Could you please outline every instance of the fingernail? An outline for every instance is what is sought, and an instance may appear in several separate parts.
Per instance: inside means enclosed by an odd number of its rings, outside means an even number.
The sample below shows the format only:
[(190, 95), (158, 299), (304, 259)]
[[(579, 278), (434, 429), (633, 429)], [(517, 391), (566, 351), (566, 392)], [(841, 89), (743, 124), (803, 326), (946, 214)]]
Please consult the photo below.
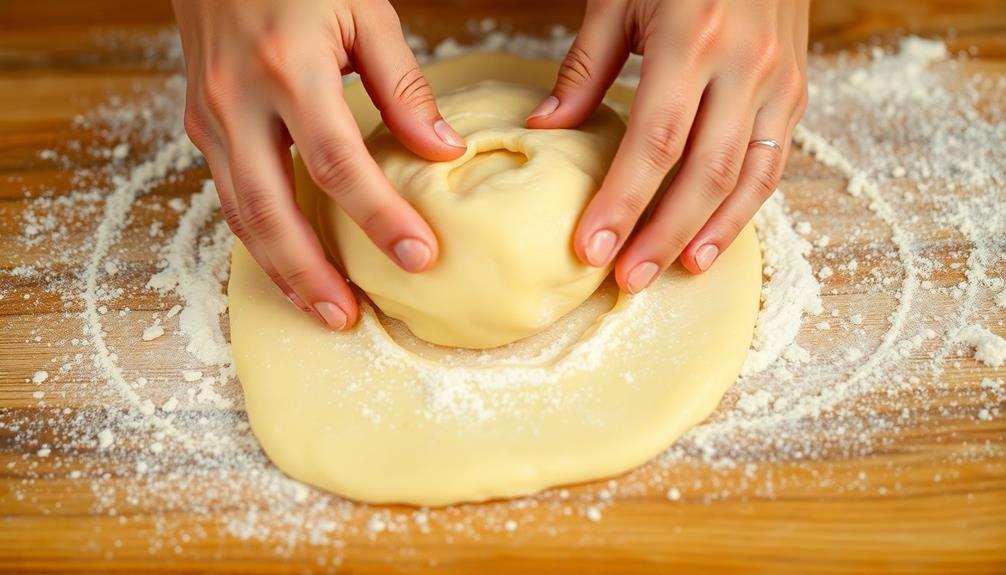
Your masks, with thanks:
[(585, 254), (589, 264), (595, 267), (602, 267), (608, 264), (613, 255), (617, 237), (614, 232), (607, 230), (599, 230), (592, 235), (585, 249)]
[(719, 254), (718, 248), (714, 245), (710, 244), (705, 244), (696, 251), (695, 258), (696, 263), (701, 271), (706, 271), (713, 263)]
[(348, 322), (348, 316), (336, 305), (330, 302), (319, 302), (314, 304), (314, 309), (331, 329), (339, 331), (343, 330), (346, 326)]
[(630, 293), (634, 294), (638, 293), (650, 285), (660, 268), (654, 262), (643, 262), (634, 267), (629, 274), (627, 279), (628, 289)]
[(550, 95), (535, 108), (529, 116), (528, 119), (543, 117), (550, 115), (557, 109), (560, 103), (557, 97)]
[(308, 308), (304, 301), (295, 293), (291, 291), (292, 292), (285, 292), (289, 300), (296, 306), (302, 310), (307, 310)]
[(463, 138), (444, 120), (440, 119), (435, 122), (433, 126), (435, 132), (442, 141), (449, 146), (461, 148), (468, 148)]
[(424, 269), (428, 264), (432, 255), (428, 246), (422, 241), (410, 238), (406, 238), (396, 243), (393, 250), (403, 269), (410, 272), (418, 272)]

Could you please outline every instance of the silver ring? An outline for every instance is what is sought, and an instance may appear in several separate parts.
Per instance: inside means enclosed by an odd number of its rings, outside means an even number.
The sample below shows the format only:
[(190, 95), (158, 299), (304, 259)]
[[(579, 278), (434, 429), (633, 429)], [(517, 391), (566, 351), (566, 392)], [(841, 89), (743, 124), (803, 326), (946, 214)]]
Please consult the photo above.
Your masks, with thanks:
[(749, 144), (749, 148), (757, 146), (775, 150), (782, 153), (782, 147), (778, 141), (769, 137), (764, 139), (760, 139), (752, 140)]

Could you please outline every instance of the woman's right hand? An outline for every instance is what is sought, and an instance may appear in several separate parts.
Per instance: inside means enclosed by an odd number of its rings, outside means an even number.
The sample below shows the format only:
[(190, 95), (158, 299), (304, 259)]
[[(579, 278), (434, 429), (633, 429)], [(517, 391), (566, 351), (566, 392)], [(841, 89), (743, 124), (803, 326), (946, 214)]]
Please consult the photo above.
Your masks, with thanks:
[(437, 238), (422, 217), (393, 189), (367, 151), (355, 121), (342, 96), (342, 74), (356, 70), (388, 126), (408, 149), (433, 161), (454, 159), (465, 151), (465, 141), (442, 119), (430, 88), (404, 38), (396, 13), (385, 0), (303, 0), (296, 2), (257, 0), (174, 0), (174, 7), (181, 35), (188, 78), (185, 121), (187, 134), (208, 160), (227, 223), (263, 269), (296, 306), (315, 313), (330, 329), (341, 330), (353, 325), (360, 314), (352, 290), (326, 257), (323, 247), (295, 202), (290, 146), (295, 142), (314, 181), (358, 223), (376, 245), (404, 270), (418, 273), (431, 268), (438, 256)]
[[(643, 54), (639, 84), (633, 99), (627, 129), (605, 179), (581, 217), (574, 240), (575, 251), (585, 264), (603, 268), (613, 262), (616, 281), (625, 292), (636, 293), (646, 288), (677, 259), (691, 272), (702, 274), (733, 241), (777, 187), (791, 147), (791, 135), (807, 104), (806, 68), (809, 0), (590, 0), (587, 5), (584, 22), (561, 68), (552, 93), (527, 120), (532, 128), (572, 128), (596, 110), (630, 52)], [(681, 166), (660, 198), (661, 185), (675, 164)]]

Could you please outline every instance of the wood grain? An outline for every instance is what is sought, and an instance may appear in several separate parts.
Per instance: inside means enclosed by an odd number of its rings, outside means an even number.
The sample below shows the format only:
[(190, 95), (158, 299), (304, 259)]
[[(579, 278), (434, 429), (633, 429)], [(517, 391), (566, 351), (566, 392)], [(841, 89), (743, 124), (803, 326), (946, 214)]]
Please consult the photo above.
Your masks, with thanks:
[[(771, 497), (760, 492), (743, 470), (714, 470), (697, 460), (661, 472), (673, 485), (703, 484), (671, 502), (655, 487), (621, 499), (596, 523), (532, 508), (520, 514), (521, 525), (553, 528), (554, 537), (528, 527), (511, 532), (487, 531), (477, 540), (448, 542), (451, 527), (437, 524), (428, 531), (370, 537), (363, 531), (346, 536), (344, 549), (306, 546), (293, 549), (289, 557), (276, 556), (270, 545), (239, 539), (222, 528), (226, 518), (240, 511), (223, 504), (206, 509), (182, 508), (170, 512), (179, 532), (206, 532), (178, 554), (167, 548), (150, 552), (149, 541), (165, 511), (150, 501), (119, 502), (119, 518), (95, 513), (89, 483), (57, 473), (54, 479), (32, 480), (22, 470), (26, 455), (9, 429), (0, 429), (0, 573), (304, 573), (316, 569), (320, 558), (342, 557), (340, 571), (350, 573), (463, 573), (480, 572), (565, 573), (1005, 573), (1006, 562), (1006, 425), (1001, 418), (977, 423), (967, 415), (977, 407), (976, 382), (985, 376), (1005, 374), (968, 363), (950, 369), (941, 379), (952, 391), (939, 405), (919, 404), (918, 395), (904, 400), (927, 415), (896, 431), (883, 446), (865, 457), (826, 452), (813, 461), (759, 461), (757, 475), (776, 477)], [(126, 40), (158, 31), (171, 20), (169, 4), (110, 1), (83, 3), (50, 1), (0, 2), (0, 229), (0, 269), (8, 270), (27, 260), (46, 257), (44, 246), (27, 250), (18, 240), (26, 190), (48, 185), (60, 195), (70, 190), (70, 175), (38, 159), (38, 151), (68, 140), (73, 116), (113, 94), (134, 88), (157, 89), (170, 72), (146, 66), (142, 44)], [(812, 40), (827, 50), (850, 47), (903, 30), (936, 35), (955, 28), (954, 47), (980, 46), (982, 73), (1006, 77), (1006, 1), (816, 1), (812, 22)], [(65, 304), (36, 280), (4, 277), (4, 288), (30, 299), (0, 298), (0, 407), (23, 419), (37, 407), (25, 378), (58, 354), (44, 355), (30, 340), (38, 326), (59, 326), (46, 337), (72, 338), (81, 326), (61, 319)], [(395, 3), (405, 23), (433, 40), (459, 34), (468, 18), (494, 17), (505, 29), (541, 32), (556, 22), (575, 27), (581, 3), (516, 0), (502, 9), (496, 1), (431, 0)], [(786, 171), (786, 198), (813, 222), (857, 216), (839, 205), (825, 214), (812, 215), (818, 198), (837, 195), (846, 183), (808, 158), (796, 153)], [(176, 371), (181, 340), (167, 335), (149, 357), (128, 343), (136, 338), (136, 321), (110, 321), (110, 337), (136, 361), (149, 361), (152, 373)], [(161, 218), (170, 230), (178, 214), (150, 209), (171, 197), (187, 197), (207, 173), (198, 169), (180, 181), (158, 187), (135, 212), (139, 228)], [(828, 305), (874, 304), (877, 310), (865, 323), (880, 326), (888, 303), (837, 278)], [(154, 271), (152, 247), (137, 240), (128, 255), (136, 267), (120, 279), (125, 284), (139, 284)], [(75, 410), (90, 409), (86, 378), (69, 378), (53, 404)], [(138, 292), (113, 303), (139, 311), (161, 309), (163, 302)], [(959, 238), (926, 238), (944, 262), (966, 246)], [(119, 31), (127, 39), (114, 48), (95, 47), (94, 30)], [(244, 485), (236, 477), (200, 486), (207, 490)], [(360, 506), (348, 521), (362, 527), (372, 511)], [(68, 280), (75, 271), (71, 262), (46, 281)], [(249, 491), (248, 502), (268, 505), (268, 499)], [(83, 153), (75, 160), (81, 165), (101, 163)], [(949, 273), (939, 281), (951, 285), (961, 278)], [(993, 320), (1006, 320), (1002, 310), (991, 312)], [(80, 456), (100, 460), (96, 452)]]

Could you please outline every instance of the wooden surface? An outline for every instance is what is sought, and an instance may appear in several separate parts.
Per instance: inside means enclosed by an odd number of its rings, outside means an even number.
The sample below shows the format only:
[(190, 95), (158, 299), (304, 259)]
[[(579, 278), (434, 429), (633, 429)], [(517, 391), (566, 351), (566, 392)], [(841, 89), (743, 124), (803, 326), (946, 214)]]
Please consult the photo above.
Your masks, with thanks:
[[(522, 523), (551, 522), (560, 535), (545, 538), (537, 531), (487, 532), (478, 540), (445, 544), (449, 534), (442, 528), (400, 536), (349, 535), (340, 550), (311, 546), (294, 549), (290, 557), (279, 559), (269, 546), (232, 537), (214, 519), (234, 509), (173, 509), (173, 518), (187, 530), (205, 530), (208, 536), (177, 554), (167, 550), (151, 553), (145, 534), (154, 529), (163, 510), (135, 502), (121, 505), (130, 522), (94, 513), (88, 484), (68, 477), (32, 482), (6, 464), (26, 459), (8, 430), (0, 430), (0, 571), (14, 573), (65, 572), (126, 573), (153, 572), (307, 572), (317, 565), (317, 557), (337, 553), (343, 557), (340, 570), (347, 573), (504, 571), (538, 573), (640, 572), (829, 573), (1006, 573), (1006, 461), (1001, 454), (968, 456), (976, 446), (1006, 444), (1006, 427), (1001, 417), (979, 424), (960, 415), (976, 399), (962, 390), (975, 384), (976, 371), (970, 366), (949, 369), (943, 380), (962, 389), (960, 400), (903, 429), (880, 450), (866, 457), (829, 457), (804, 465), (765, 462), (760, 469), (781, 478), (772, 497), (762, 497), (744, 482), (743, 470), (716, 472), (697, 464), (666, 472), (676, 481), (728, 484), (730, 495), (710, 501), (694, 491), (674, 503), (657, 489), (617, 502), (598, 523), (532, 510), (523, 513)], [(135, 85), (156, 87), (169, 72), (145, 67), (141, 47), (127, 43), (117, 50), (94, 49), (93, 27), (146, 34), (171, 21), (167, 3), (104, 2), (0, 2), (0, 223), (0, 269), (11, 269), (27, 255), (19, 241), (25, 187), (52, 186), (59, 194), (69, 190), (68, 175), (38, 160), (38, 152), (67, 140), (73, 115)], [(979, 45), (985, 74), (1006, 75), (1006, 2), (882, 1), (816, 2), (813, 39), (829, 50), (900, 31), (942, 32), (955, 27), (954, 47)], [(0, 299), (0, 407), (23, 414), (35, 406), (24, 378), (50, 358), (26, 343), (39, 325), (56, 324), (64, 310), (62, 302), (30, 279), (19, 279), (15, 289), (32, 295), (30, 305), (12, 298)], [(466, 17), (495, 16), (504, 26), (535, 31), (554, 21), (576, 25), (577, 3), (511, 2), (504, 11), (487, 2), (398, 2), (404, 22), (434, 39), (460, 27)], [(796, 153), (787, 168), (788, 199), (807, 208), (815, 196), (799, 193), (802, 185), (818, 194), (843, 190), (844, 182)], [(191, 194), (199, 173), (156, 189), (150, 202)], [(118, 303), (140, 311), (151, 303), (138, 296)], [(947, 254), (960, 247), (931, 239), (937, 253)], [(865, 472), (862, 489), (833, 489), (826, 485), (851, 485)], [(852, 286), (836, 285), (839, 294), (828, 298), (852, 297)], [(361, 509), (350, 520), (363, 524), (371, 510)], [(129, 275), (134, 282), (153, 273), (153, 267)], [(169, 367), (178, 353), (159, 358)], [(898, 493), (883, 493), (897, 481)], [(61, 323), (69, 333), (80, 326)], [(144, 212), (138, 218), (166, 217)]]

